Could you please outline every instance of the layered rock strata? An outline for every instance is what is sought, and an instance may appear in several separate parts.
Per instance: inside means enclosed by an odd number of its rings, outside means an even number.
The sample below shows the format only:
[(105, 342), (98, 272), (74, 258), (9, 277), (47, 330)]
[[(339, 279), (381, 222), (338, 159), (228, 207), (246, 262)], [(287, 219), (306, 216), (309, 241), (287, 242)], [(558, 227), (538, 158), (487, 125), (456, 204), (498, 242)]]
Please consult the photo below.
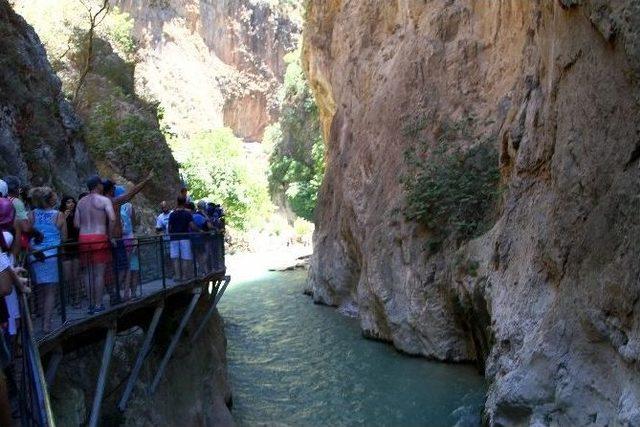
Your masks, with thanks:
[[(320, 197), (309, 286), (315, 300), (329, 305), (356, 307), (365, 334), (391, 342), (401, 351), (447, 361), (479, 361), (491, 383), (486, 406), (486, 419), (490, 424), (583, 425), (640, 424), (640, 258), (640, 162), (639, 125), (640, 95), (640, 6), (637, 2), (589, 0), (476, 2), (467, 0), (357, 2), (309, 1), (304, 38), (304, 60), (321, 112), (327, 148), (327, 170)], [(419, 140), (434, 147), (451, 123), (468, 123), (464, 135), (451, 135), (448, 144), (467, 147), (487, 140), (499, 150), (502, 190), (491, 230), (461, 245), (448, 240), (436, 254), (424, 247), (432, 231), (404, 219), (405, 196), (399, 178), (409, 172), (404, 153)]]

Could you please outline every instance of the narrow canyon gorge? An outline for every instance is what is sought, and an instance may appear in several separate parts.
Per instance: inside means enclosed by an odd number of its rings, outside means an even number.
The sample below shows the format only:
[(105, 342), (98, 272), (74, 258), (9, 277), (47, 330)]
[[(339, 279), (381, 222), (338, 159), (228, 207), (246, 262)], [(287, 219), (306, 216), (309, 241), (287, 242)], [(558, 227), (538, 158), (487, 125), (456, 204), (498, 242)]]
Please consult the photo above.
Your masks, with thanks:
[[(640, 425), (640, 307), (640, 197), (639, 92), (640, 60), (640, 5), (634, 1), (565, 0), (480, 2), (460, 0), (357, 2), (335, 0), (308, 2), (304, 34), (304, 61), (320, 110), (326, 142), (327, 168), (320, 194), (309, 287), (315, 301), (356, 311), (363, 331), (368, 336), (387, 341), (403, 352), (444, 361), (476, 361), (491, 383), (484, 420), (491, 425)], [(402, 213), (406, 203), (401, 178), (410, 172), (405, 154), (418, 139), (430, 155), (438, 144), (464, 148), (485, 142), (498, 150), (501, 187), (495, 212), (487, 231), (468, 241), (444, 240), (438, 252), (425, 246), (433, 231), (406, 219)]]
[[(315, 301), (357, 318), (364, 336), (391, 344), (400, 352), (442, 362), (475, 364), (489, 385), (481, 421), (487, 425), (640, 426), (640, 32), (640, 3), (636, 0), (493, 0), (306, 0), (300, 21), (283, 11), (294, 2), (257, 0), (113, 0), (111, 4), (130, 19), (137, 49), (127, 73), (125, 85), (135, 87), (115, 103), (123, 110), (141, 110), (158, 137), (142, 150), (161, 154), (162, 172), (142, 199), (149, 213), (165, 195), (177, 193), (181, 177), (166, 135), (190, 136), (226, 126), (245, 142), (259, 142), (280, 116), (278, 95), (287, 70), (286, 54), (294, 52), (302, 39), (302, 63), (316, 102), (325, 145), (324, 176), (317, 200), (313, 249), (305, 292)], [(15, 12), (29, 2), (0, 0), (0, 176), (15, 174), (30, 186), (50, 185), (61, 194), (82, 192), (84, 180), (105, 162), (88, 144), (89, 109), (66, 98), (61, 80), (76, 71), (59, 71), (28, 21)], [(215, 315), (201, 345), (181, 344), (156, 397), (138, 396), (114, 424), (141, 425), (230, 425), (233, 384), (228, 383), (223, 319)], [(63, 426), (85, 423), (101, 349), (97, 346), (79, 352), (61, 366), (60, 382), (50, 391)], [(453, 205), (439, 224), (429, 221), (421, 198), (434, 195), (417, 187), (428, 169), (441, 179), (453, 179), (449, 167), (458, 168), (466, 187), (481, 189), (476, 195), (437, 193)], [(133, 327), (117, 348), (115, 382), (123, 380), (142, 332)], [(110, 168), (131, 183), (147, 172), (126, 167), (111, 158)], [(99, 99), (116, 84), (96, 72), (89, 80)], [(106, 400), (107, 412), (115, 413), (115, 395)], [(464, 212), (462, 205), (475, 196), (476, 205)], [(144, 371), (139, 386), (146, 385), (153, 373)], [(118, 57), (110, 45), (101, 59)], [(155, 367), (162, 353), (150, 353), (151, 366)], [(464, 215), (472, 215), (474, 223), (457, 220)], [(169, 332), (159, 340), (165, 346)]]

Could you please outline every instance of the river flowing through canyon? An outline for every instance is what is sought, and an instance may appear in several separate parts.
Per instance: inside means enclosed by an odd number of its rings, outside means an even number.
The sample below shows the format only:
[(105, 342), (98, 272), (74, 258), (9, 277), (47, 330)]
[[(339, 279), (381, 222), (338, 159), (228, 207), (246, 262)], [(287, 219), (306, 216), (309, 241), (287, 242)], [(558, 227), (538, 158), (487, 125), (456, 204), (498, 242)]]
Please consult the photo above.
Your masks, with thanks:
[(239, 426), (272, 425), (313, 426), (321, 425), (418, 426), (474, 425), (479, 423), (485, 392), (484, 380), (472, 366), (445, 364), (402, 355), (388, 345), (363, 338), (357, 320), (345, 317), (332, 308), (314, 304), (302, 293), (307, 271), (265, 272), (235, 280), (226, 293), (220, 305), (228, 340), (228, 360), (233, 392), (233, 416)]

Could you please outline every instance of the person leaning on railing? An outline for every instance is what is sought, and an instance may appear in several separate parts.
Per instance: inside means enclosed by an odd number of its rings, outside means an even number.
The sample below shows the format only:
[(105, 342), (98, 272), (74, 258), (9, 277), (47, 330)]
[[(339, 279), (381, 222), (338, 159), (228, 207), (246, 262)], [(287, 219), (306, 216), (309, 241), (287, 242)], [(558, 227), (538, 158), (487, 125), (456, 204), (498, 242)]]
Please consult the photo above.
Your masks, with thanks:
[(190, 238), (186, 234), (192, 232), (200, 232), (199, 228), (195, 225), (191, 211), (186, 207), (187, 201), (184, 196), (177, 197), (177, 206), (170, 215), (168, 225), (170, 240), (170, 257), (173, 262), (174, 272), (174, 281), (180, 281), (187, 280), (189, 275), (187, 272), (193, 269), (189, 267), (193, 259), (193, 255)]

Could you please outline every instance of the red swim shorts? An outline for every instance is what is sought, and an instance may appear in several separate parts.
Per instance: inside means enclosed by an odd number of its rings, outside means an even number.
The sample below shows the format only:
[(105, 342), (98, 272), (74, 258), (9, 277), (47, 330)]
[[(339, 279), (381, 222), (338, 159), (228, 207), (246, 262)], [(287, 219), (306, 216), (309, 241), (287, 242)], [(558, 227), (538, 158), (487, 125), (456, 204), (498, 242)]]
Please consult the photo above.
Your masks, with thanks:
[(111, 249), (111, 245), (107, 235), (101, 234), (81, 234), (79, 237), (79, 248), (81, 256), (81, 260), (86, 264), (105, 264), (111, 262), (112, 256)]

